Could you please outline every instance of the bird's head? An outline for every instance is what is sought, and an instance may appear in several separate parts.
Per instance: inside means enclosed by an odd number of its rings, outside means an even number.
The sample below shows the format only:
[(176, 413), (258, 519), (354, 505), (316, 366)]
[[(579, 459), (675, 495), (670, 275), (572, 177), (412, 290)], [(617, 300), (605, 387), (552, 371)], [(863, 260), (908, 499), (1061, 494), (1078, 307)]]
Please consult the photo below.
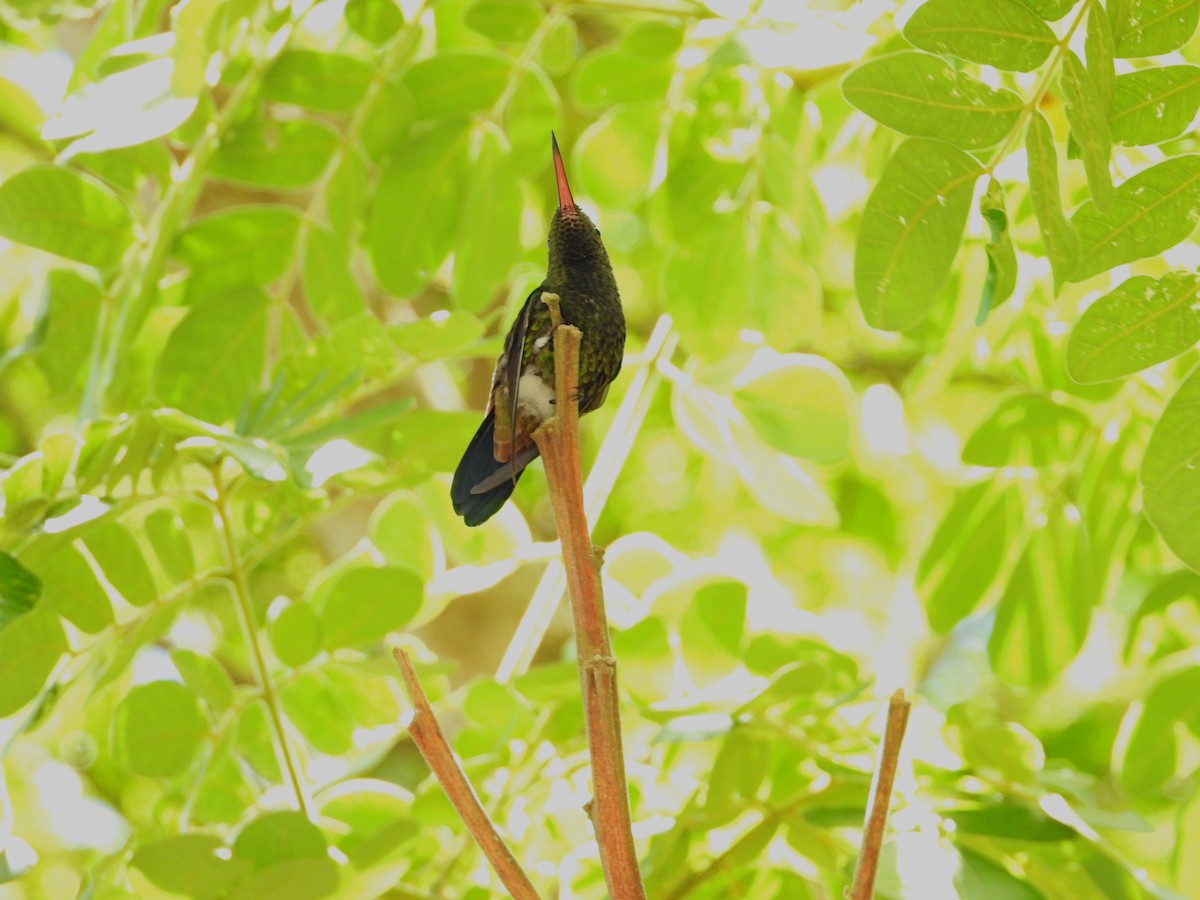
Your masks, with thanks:
[(558, 205), (551, 222), (548, 243), (551, 272), (560, 267), (572, 270), (601, 267), (612, 270), (599, 230), (585, 213), (575, 204), (567, 178), (562, 158), (556, 140), (552, 134), (552, 151), (558, 194)]

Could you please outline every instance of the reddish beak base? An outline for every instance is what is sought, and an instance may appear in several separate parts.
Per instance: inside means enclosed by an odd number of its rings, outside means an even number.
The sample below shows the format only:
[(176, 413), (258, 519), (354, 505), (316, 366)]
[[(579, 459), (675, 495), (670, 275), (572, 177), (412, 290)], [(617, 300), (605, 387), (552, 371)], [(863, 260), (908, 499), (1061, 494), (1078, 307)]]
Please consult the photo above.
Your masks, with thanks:
[(552, 154), (556, 179), (560, 213), (575, 212), (577, 208), (573, 200), (561, 154), (555, 137), (552, 131)]

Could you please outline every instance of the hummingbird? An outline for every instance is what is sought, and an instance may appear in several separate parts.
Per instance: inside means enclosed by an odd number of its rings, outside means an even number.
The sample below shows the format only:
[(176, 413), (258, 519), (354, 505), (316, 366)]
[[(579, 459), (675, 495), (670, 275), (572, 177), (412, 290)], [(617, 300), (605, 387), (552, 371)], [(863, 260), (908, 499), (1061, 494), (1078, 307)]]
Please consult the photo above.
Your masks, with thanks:
[(551, 311), (542, 298), (544, 291), (558, 296), (562, 323), (576, 326), (582, 333), (579, 355), (578, 405), (581, 416), (603, 404), (609, 386), (621, 370), (626, 328), (616, 279), (599, 230), (573, 200), (559, 146), (552, 132), (552, 154), (558, 199), (548, 235), (548, 266), (545, 280), (529, 294), (509, 331), (494, 370), (485, 418), (468, 446), (452, 479), (451, 496), (454, 509), (470, 527), (480, 525), (494, 515), (510, 496), (521, 473), (540, 454), (532, 436), (542, 422), (555, 415), (554, 325)]

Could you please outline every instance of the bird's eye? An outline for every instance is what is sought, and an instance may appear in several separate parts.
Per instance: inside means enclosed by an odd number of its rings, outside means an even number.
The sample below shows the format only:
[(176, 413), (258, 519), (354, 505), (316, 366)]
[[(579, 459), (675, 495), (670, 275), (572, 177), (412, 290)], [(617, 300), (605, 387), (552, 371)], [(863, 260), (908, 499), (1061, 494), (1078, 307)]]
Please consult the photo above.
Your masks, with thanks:
[(601, 233), (599, 228), (593, 225), (595, 233), (599, 237)]

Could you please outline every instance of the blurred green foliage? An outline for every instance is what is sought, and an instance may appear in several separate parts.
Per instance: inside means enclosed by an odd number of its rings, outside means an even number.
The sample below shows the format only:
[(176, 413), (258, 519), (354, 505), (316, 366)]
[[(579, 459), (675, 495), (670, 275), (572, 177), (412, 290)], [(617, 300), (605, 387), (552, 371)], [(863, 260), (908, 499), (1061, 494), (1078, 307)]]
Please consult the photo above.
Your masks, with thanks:
[(1200, 215), (1200, 156), (1192, 126), (1200, 100), (1199, 4), (1160, 0), (927, 0), (897, 21), (895, 4), (774, 0), (361, 0), (264, 4), (242, 0), (34, 0), (0, 9), (0, 465), (0, 899), (491, 897), (500, 891), (402, 730), (405, 705), (385, 639), (411, 648), (471, 779), (544, 895), (599, 897), (605, 892), (588, 821), (585, 740), (566, 617), (550, 615), (562, 592), (544, 480), (528, 476), (496, 519), (470, 531), (449, 511), (448, 477), (479, 419), (504, 327), (544, 269), (544, 238), (554, 199), (548, 133), (557, 131), (580, 202), (603, 228), (630, 321), (629, 359), (606, 407), (584, 421), (589, 493), (620, 669), (634, 820), (650, 897), (835, 898), (852, 872), (885, 696), (904, 685), (916, 701), (879, 880), (880, 897), (1176, 898), (1200, 894), (1198, 421), (1196, 223)]

